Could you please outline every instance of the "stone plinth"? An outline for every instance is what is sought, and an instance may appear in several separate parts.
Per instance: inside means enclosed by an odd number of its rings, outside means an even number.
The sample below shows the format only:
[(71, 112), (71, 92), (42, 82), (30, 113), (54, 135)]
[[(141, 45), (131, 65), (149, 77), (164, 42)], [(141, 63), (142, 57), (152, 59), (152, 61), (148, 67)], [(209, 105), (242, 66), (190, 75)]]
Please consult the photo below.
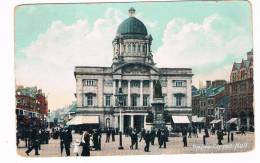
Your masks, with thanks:
[(152, 111), (154, 116), (153, 127), (158, 129), (159, 128), (163, 128), (165, 126), (165, 122), (163, 116), (164, 109), (164, 105), (165, 103), (163, 102), (163, 98), (154, 98), (152, 104), (151, 102), (152, 107)]

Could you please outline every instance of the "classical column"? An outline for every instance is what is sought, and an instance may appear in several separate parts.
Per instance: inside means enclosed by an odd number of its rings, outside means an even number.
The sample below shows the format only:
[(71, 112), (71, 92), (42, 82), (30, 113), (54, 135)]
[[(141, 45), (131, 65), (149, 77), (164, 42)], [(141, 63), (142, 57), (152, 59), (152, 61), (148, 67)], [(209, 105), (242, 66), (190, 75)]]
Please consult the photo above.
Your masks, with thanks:
[(146, 53), (147, 57), (149, 53), (149, 46), (147, 42), (146, 44)]
[(118, 128), (118, 116), (115, 116), (114, 119), (114, 127), (115, 129)]
[(121, 80), (119, 78), (118, 83), (118, 88), (121, 88)]
[(144, 129), (146, 129), (147, 128), (146, 123), (146, 115), (142, 115), (144, 116)]
[(131, 100), (131, 90), (130, 92), (131, 86), (131, 80), (128, 80), (128, 103), (127, 101), (128, 105), (129, 106), (130, 106)]
[(119, 54), (121, 57), (122, 53), (122, 43), (120, 39), (119, 41)]
[(113, 92), (112, 101), (112, 105), (115, 106), (115, 102), (116, 98), (115, 100), (116, 88), (116, 82), (117, 81), (113, 80)]
[(150, 80), (150, 105), (153, 101), (153, 80)]
[(134, 115), (131, 115), (131, 125), (130, 123), (132, 129), (133, 127), (134, 129)]
[[(121, 112), (120, 117), (120, 130), (123, 134), (124, 132), (124, 116)], [(121, 119), (121, 117), (122, 117), (122, 118)]]
[(143, 80), (140, 80), (140, 106), (143, 106)]

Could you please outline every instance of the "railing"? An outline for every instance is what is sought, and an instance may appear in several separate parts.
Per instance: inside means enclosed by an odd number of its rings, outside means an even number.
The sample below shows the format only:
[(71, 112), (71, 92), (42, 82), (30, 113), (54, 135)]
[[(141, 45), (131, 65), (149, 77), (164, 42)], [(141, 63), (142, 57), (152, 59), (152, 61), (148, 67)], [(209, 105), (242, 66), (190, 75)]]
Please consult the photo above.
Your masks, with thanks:
[(121, 107), (123, 111), (146, 111), (151, 110), (151, 107), (147, 106), (124, 106), (120, 107), (115, 107), (115, 111), (119, 111), (120, 109)]

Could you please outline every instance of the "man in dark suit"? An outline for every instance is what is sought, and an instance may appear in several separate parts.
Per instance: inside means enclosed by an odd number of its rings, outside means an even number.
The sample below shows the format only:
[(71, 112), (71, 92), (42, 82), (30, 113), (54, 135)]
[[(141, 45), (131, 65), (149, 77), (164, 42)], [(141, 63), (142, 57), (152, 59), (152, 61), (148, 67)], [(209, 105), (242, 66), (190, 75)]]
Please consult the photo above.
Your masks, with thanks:
[(144, 151), (146, 152), (150, 152), (149, 150), (150, 142), (150, 138), (151, 140), (150, 136), (150, 132), (148, 131), (147, 131), (144, 136), (145, 144), (145, 145)]
[(34, 149), (35, 151), (35, 155), (40, 155), (38, 151), (39, 149), (39, 131), (35, 126), (32, 130), (31, 135), (31, 142), (32, 142), (30, 146), (26, 152), (25, 152), (29, 157), (29, 153)]
[(70, 156), (70, 145), (72, 141), (72, 134), (70, 129), (66, 129), (65, 132), (64, 139), (64, 143), (65, 151), (67, 156)]
[(184, 147), (187, 147), (187, 129), (184, 127), (182, 131), (182, 135), (183, 139)]

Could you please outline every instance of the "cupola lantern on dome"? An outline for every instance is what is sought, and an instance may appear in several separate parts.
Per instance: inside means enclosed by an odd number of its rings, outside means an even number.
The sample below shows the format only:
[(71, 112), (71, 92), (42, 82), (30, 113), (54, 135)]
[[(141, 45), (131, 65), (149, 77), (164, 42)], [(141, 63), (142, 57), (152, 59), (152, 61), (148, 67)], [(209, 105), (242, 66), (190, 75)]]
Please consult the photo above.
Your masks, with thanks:
[(129, 16), (129, 17), (122, 22), (119, 26), (117, 30), (116, 36), (112, 43), (113, 45), (113, 55), (114, 53), (113, 61), (114, 65), (119, 65), (125, 63), (131, 63), (129, 62), (135, 63), (154, 64), (151, 49), (152, 39), (152, 35), (148, 34), (147, 29), (143, 22), (137, 18), (135, 16), (135, 12), (136, 10), (132, 7), (128, 10)]
[(130, 17), (134, 17), (135, 13), (136, 10), (132, 7), (127, 11), (129, 11), (129, 15)]

